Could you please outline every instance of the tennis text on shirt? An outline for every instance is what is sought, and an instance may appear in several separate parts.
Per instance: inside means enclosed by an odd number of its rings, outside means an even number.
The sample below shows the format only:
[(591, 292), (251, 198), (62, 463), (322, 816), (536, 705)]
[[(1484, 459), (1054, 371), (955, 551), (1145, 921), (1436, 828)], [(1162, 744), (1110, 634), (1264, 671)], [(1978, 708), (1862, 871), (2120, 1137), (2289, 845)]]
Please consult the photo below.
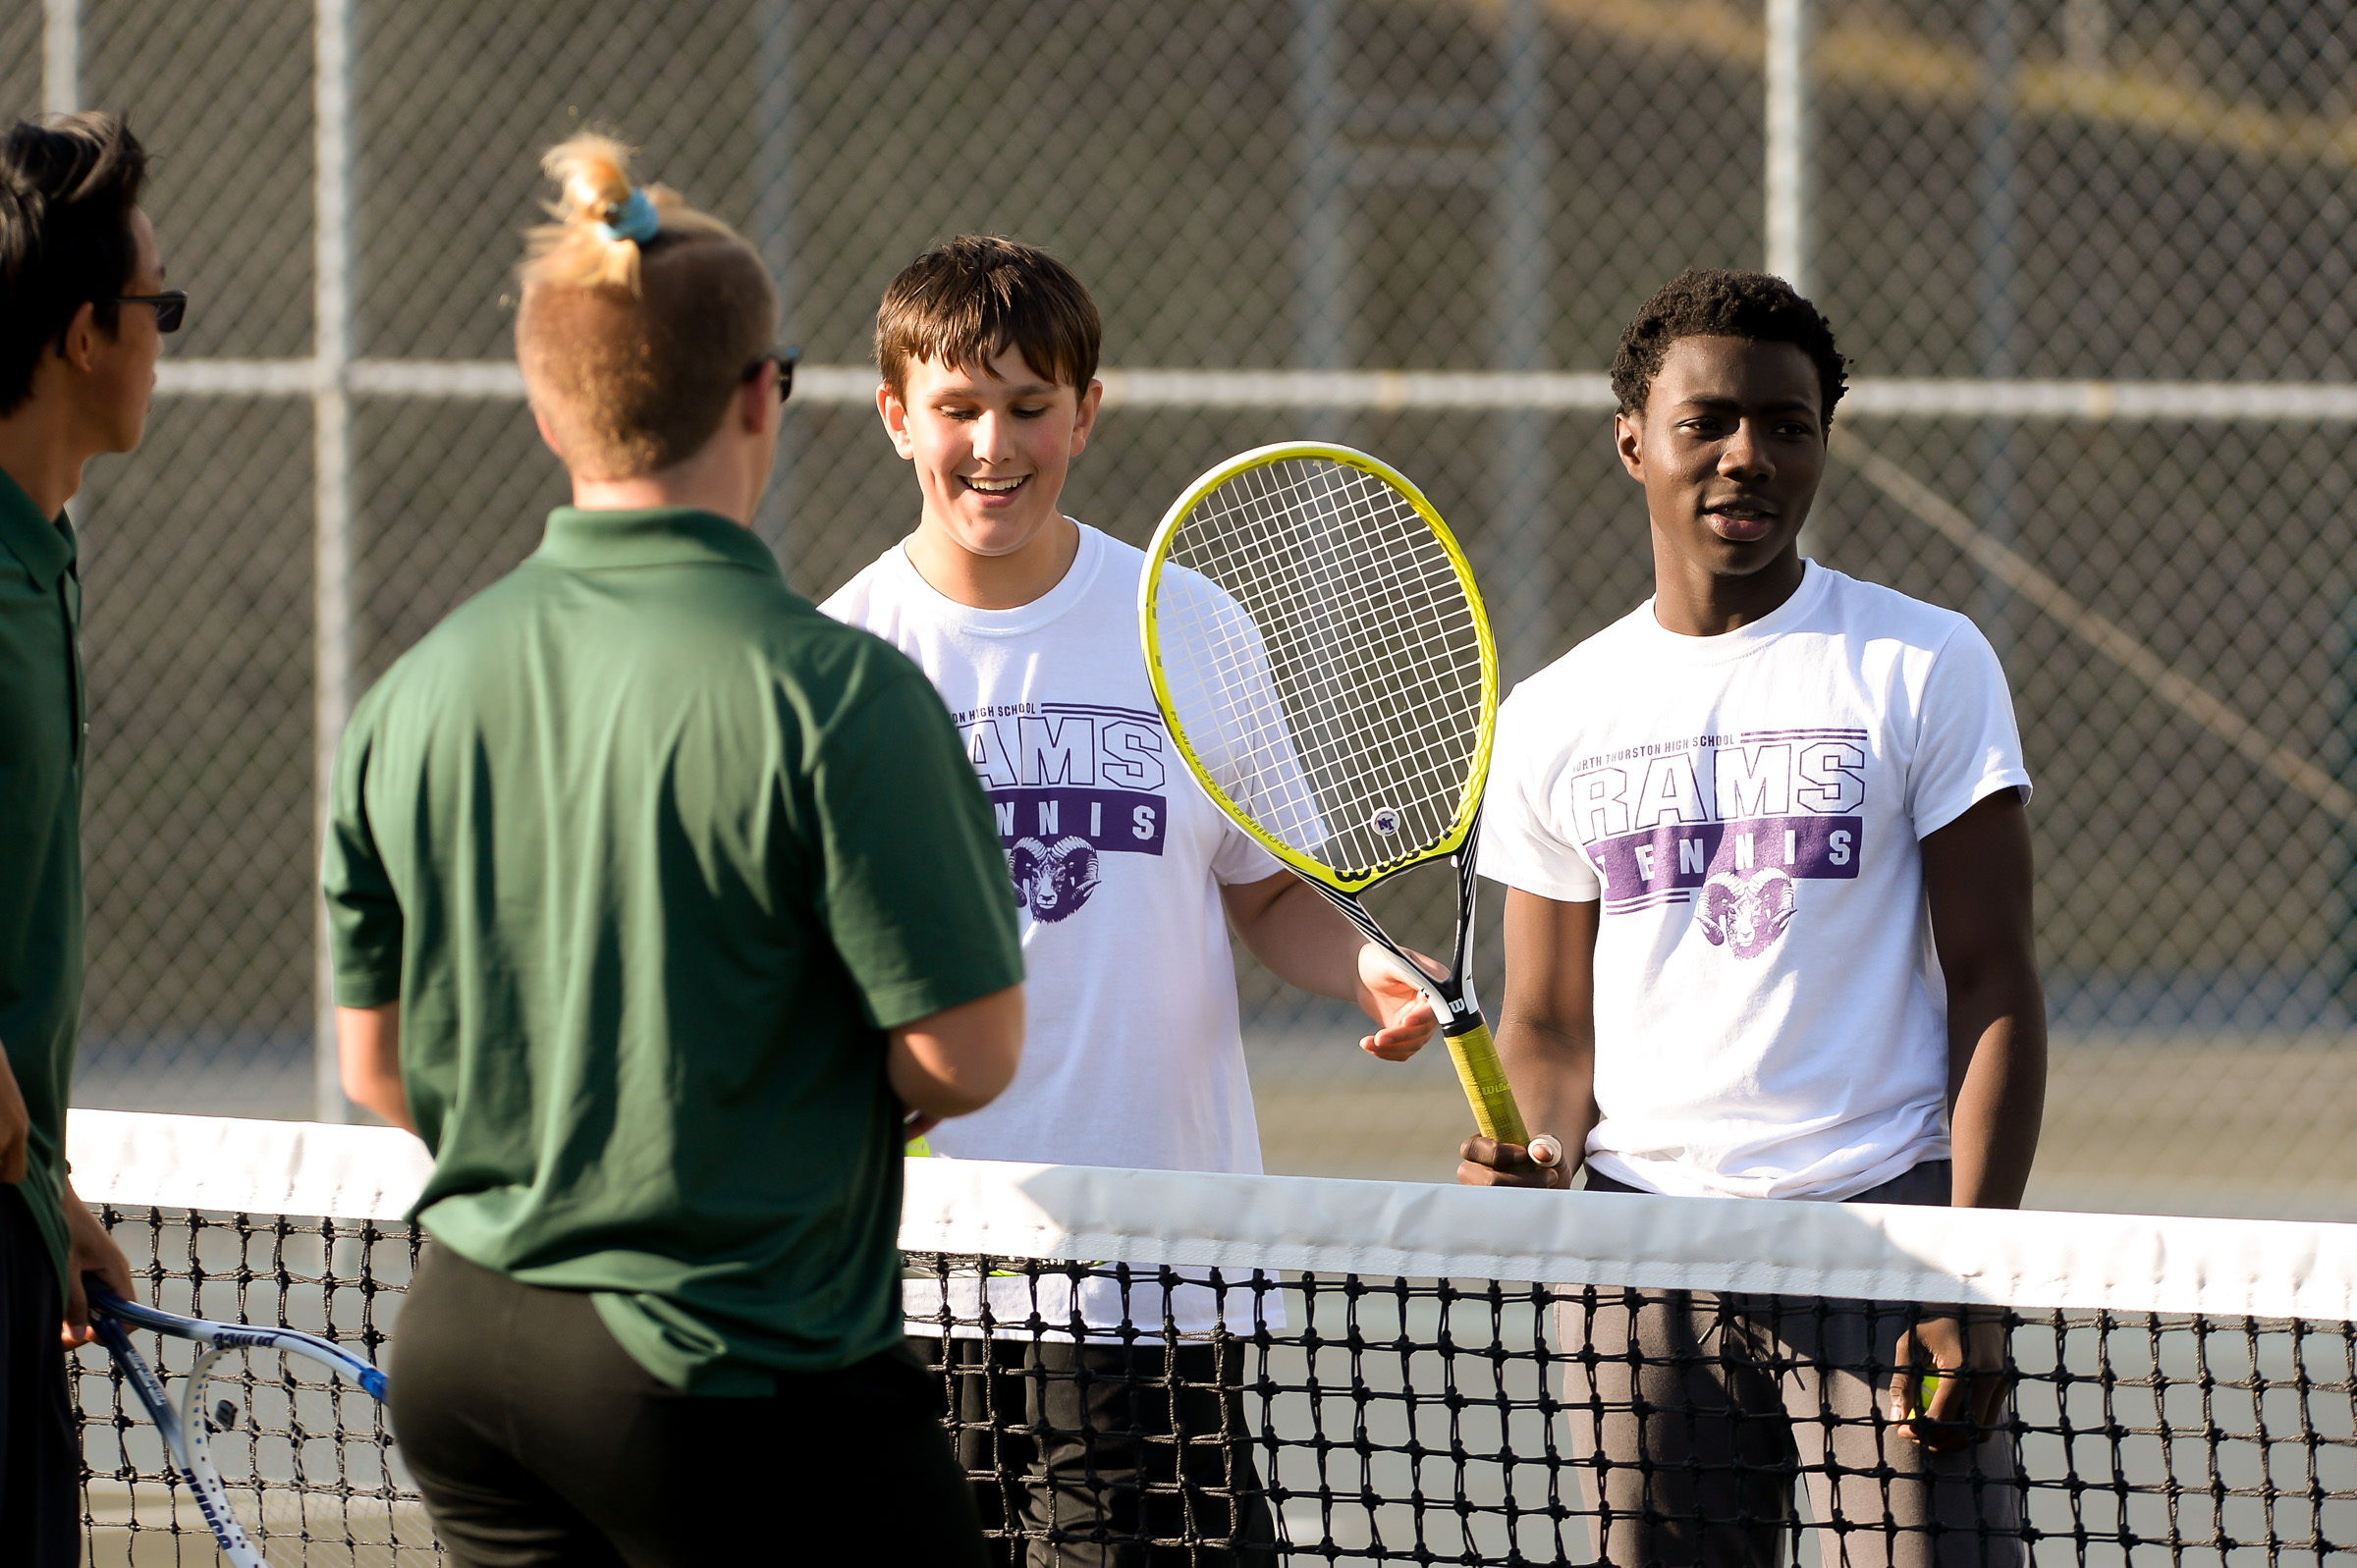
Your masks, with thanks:
[(1573, 824), (1599, 879), (1607, 912), (1621, 915), (1659, 904), (1692, 904), (1696, 926), (1710, 943), (1739, 959), (1757, 958), (1782, 938), (1797, 909), (1796, 883), (1809, 880), (1855, 880), (1860, 874), (1868, 733), (1863, 728), (1758, 731), (1655, 744), (1578, 760), (1570, 768)]
[(1160, 712), (1080, 703), (1028, 701), (952, 714), (991, 802), (1018, 895), (1036, 920), (1060, 923), (1084, 907), (1102, 879), (1101, 857), (1108, 854), (1163, 854), (1169, 804), (1166, 793), (1168, 743)]

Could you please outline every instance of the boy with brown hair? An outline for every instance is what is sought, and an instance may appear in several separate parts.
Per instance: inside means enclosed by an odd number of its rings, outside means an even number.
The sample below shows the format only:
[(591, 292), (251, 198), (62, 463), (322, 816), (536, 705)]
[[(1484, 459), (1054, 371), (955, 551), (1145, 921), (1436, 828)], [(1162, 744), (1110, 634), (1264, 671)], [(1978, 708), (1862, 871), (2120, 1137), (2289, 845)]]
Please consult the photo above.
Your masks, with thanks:
[[(1135, 620), (1143, 553), (1059, 512), (1068, 464), (1084, 450), (1101, 403), (1099, 314), (1080, 281), (1047, 252), (1006, 239), (963, 236), (917, 258), (890, 284), (877, 316), (878, 412), (897, 451), (912, 464), (922, 501), (917, 528), (823, 604), (826, 613), (881, 635), (914, 658), (940, 690), (991, 802), (1019, 903), (1031, 1012), (1021, 1072), (997, 1104), (931, 1139), (948, 1157), (1256, 1173), (1261, 1160), (1242, 1052), (1228, 925), (1278, 975), (1316, 994), (1357, 1001), (1377, 1027), (1361, 1047), (1389, 1060), (1412, 1055), (1433, 1028), (1420, 995), (1322, 900), (1218, 813), (1175, 753), (1150, 689)], [(969, 1472), (1014, 1470), (1024, 1479), (1005, 1488), (977, 1474), (983, 1511), (1038, 1564), (1272, 1561), (1275, 1531), (1244, 1435), (1233, 1342), (1206, 1342), (1224, 1323), (1210, 1288), (1094, 1280), (1075, 1288), (1086, 1340), (1009, 1348), (970, 1338), (984, 1292), (910, 1284), (909, 1319), (952, 1325), (942, 1365), (959, 1370), (956, 1418)], [(1124, 1324), (1158, 1327), (1167, 1307), (1182, 1342), (1120, 1338)], [(1029, 1316), (1028, 1281), (1008, 1280), (1001, 1311)]]
[(519, 356), (541, 434), (570, 469), (575, 504), (552, 514), (540, 550), (410, 649), (358, 706), (340, 749), (326, 865), (346, 1087), (356, 1100), (424, 1138), (437, 1162), (413, 1214), (431, 1238), (406, 1300), (391, 1368), (391, 1418), (446, 1550), (457, 1564), (705, 1564), (737, 1559), (753, 1497), (785, 1519), (888, 1518), (895, 1544), (926, 1564), (982, 1561), (980, 1530), (902, 1325), (897, 1249), (905, 1129), (985, 1105), (1012, 1076), (1021, 1039), (1021, 964), (989, 816), (936, 697), (904, 657), (814, 613), (746, 525), (769, 476), (785, 384), (771, 280), (746, 243), (666, 190), (631, 188), (617, 144), (583, 136), (550, 154), (564, 218), (535, 236), (518, 318)]

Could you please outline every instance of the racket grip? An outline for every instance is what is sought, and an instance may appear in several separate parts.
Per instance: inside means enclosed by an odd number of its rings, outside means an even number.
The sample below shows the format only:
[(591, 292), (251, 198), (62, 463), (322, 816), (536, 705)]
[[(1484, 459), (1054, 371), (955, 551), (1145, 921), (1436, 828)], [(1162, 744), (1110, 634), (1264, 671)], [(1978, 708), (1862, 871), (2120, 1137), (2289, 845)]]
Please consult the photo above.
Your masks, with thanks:
[(1491, 1032), (1477, 1015), (1469, 1029), (1444, 1037), (1482, 1136), (1501, 1142), (1527, 1146), (1529, 1135), (1497, 1052)]

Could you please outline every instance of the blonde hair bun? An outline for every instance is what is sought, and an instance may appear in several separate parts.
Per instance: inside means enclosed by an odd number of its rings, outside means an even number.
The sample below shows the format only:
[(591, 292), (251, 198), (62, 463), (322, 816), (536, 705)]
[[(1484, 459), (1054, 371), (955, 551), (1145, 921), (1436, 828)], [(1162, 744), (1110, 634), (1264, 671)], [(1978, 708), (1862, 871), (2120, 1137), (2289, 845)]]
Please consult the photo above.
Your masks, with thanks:
[(726, 225), (661, 186), (634, 187), (630, 170), (631, 149), (610, 135), (587, 134), (549, 149), (541, 166), (557, 188), (548, 223), (532, 230), (521, 277), (516, 332), (518, 359), (527, 393), (572, 472), (605, 480), (659, 472), (689, 458), (719, 431), (729, 406), (744, 392), (748, 371), (776, 341), (777, 292), (757, 251)]
[(555, 223), (534, 228), (527, 237), (526, 276), (532, 282), (578, 288), (609, 286), (639, 292), (641, 247), (662, 233), (736, 237), (726, 225), (690, 207), (679, 193), (661, 185), (634, 188), (629, 175), (632, 149), (613, 136), (585, 132), (550, 148), (541, 161), (544, 173), (559, 187), (560, 198), (546, 207)]

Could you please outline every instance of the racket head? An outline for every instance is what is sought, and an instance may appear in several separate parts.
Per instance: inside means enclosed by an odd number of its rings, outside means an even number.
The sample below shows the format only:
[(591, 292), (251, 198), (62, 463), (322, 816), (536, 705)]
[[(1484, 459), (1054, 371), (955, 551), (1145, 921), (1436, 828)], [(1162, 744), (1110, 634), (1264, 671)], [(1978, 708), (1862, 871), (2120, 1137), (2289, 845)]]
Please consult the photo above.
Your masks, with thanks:
[(177, 1406), (132, 1341), (126, 1326), (130, 1316), (109, 1311), (103, 1302), (95, 1302), (91, 1322), (100, 1341), (159, 1431), (169, 1460), (196, 1505), (230, 1568), (268, 1568), (263, 1556), (235, 1515), (223, 1481), (211, 1454), (201, 1404), (211, 1366), (224, 1352), (209, 1345), (184, 1377), (183, 1397)]
[(1154, 694), (1184, 762), (1226, 815), (1294, 872), (1342, 892), (1355, 892), (1404, 869), (1459, 852), (1474, 830), (1486, 782), (1499, 698), (1496, 645), (1469, 563), (1439, 513), (1405, 475), (1368, 454), (1331, 443), (1291, 442), (1257, 448), (1215, 465), (1178, 496), (1154, 533), (1140, 584), (1140, 632)]

